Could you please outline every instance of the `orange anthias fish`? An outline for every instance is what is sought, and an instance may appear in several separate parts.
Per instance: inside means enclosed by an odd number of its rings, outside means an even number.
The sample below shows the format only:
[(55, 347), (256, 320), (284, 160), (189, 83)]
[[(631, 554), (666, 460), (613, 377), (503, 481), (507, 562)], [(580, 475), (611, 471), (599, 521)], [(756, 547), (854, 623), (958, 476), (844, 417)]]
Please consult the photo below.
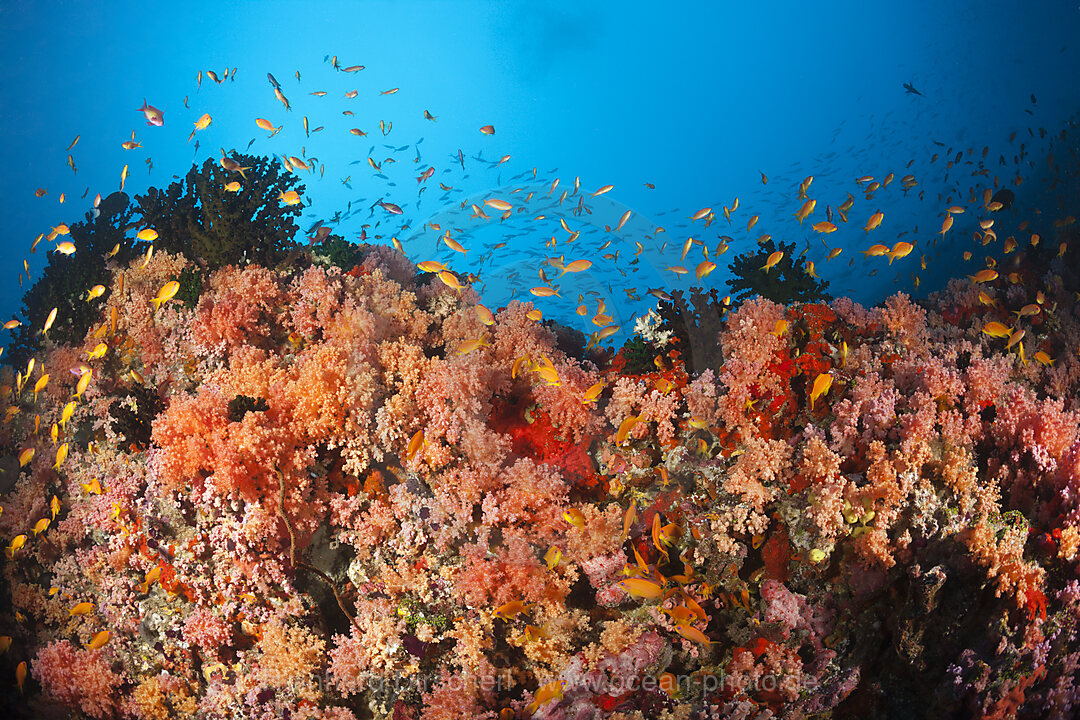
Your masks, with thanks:
[(90, 602), (80, 602), (73, 606), (69, 610), (69, 616), (81, 616), (90, 613), (95, 607), (94, 603)]
[(604, 382), (598, 382), (588, 388), (582, 399), (583, 404), (593, 403), (597, 402), (599, 396), (603, 390), (604, 386)]
[(658, 600), (663, 594), (663, 586), (655, 582), (641, 578), (628, 578), (619, 582), (618, 585), (634, 598), (649, 600)]
[(616, 445), (622, 445), (628, 438), (630, 432), (640, 421), (640, 416), (629, 416), (621, 422), (616, 435)]
[(705, 260), (698, 265), (695, 271), (696, 278), (700, 280), (716, 269), (717, 265), (713, 261)]
[(592, 261), (585, 259), (578, 259), (562, 267), (561, 270), (560, 277), (564, 274), (582, 272), (587, 270), (592, 267)]
[(504, 604), (495, 610), (495, 616), (505, 620), (512, 620), (519, 614), (526, 612), (534, 603), (526, 603), (519, 600), (515, 600)]
[(998, 274), (997, 271), (991, 268), (986, 268), (971, 276), (969, 276), (973, 282), (977, 284), (979, 283), (990, 282), (998, 278)]
[(938, 234), (943, 236), (950, 230), (953, 225), (954, 220), (952, 214), (948, 214), (945, 218), (942, 223), (941, 229)]
[(864, 228), (867, 233), (872, 230), (878, 228), (883, 220), (884, 215), (882, 211), (877, 211), (869, 218)]
[(811, 410), (813, 409), (816, 399), (827, 393), (831, 386), (833, 378), (831, 373), (821, 373), (815, 378), (810, 395)]
[(776, 251), (770, 254), (765, 264), (760, 269), (767, 272), (781, 261), (784, 256), (784, 251)]
[(808, 217), (812, 214), (816, 204), (816, 199), (808, 199), (803, 204), (799, 210), (794, 215), (798, 220), (800, 224)]
[(709, 645), (715, 642), (708, 639), (702, 631), (685, 624), (676, 624), (676, 631), (683, 637), (687, 639), (700, 644)]
[(104, 646), (111, 638), (111, 632), (107, 630), (102, 630), (96, 634), (86, 646), (91, 651), (96, 650)]
[(154, 305), (155, 312), (161, 305), (175, 297), (180, 288), (179, 282), (174, 280), (167, 283), (160, 289), (156, 297), (151, 300)]
[(580, 529), (584, 528), (586, 520), (583, 513), (578, 508), (569, 508), (562, 513), (563, 519), (572, 525)]
[(526, 706), (525, 711), (530, 717), (542, 706), (554, 700), (560, 700), (563, 696), (563, 687), (566, 681), (560, 680), (553, 680), (538, 689), (534, 696), (534, 700)]
[(252, 168), (248, 167), (241, 167), (240, 163), (224, 155), (224, 150), (222, 150), (222, 156), (219, 161), (222, 168), (229, 172), (237, 172), (246, 180), (246, 175), (244, 174), (244, 170)]
[(981, 331), (983, 333), (994, 337), (1007, 338), (1011, 336), (1013, 331), (1012, 329), (1000, 322), (996, 321), (990, 321), (985, 324)]
[(913, 251), (913, 244), (903, 241), (899, 241), (893, 247), (887, 254), (890, 266), (894, 259), (905, 257)]
[(194, 124), (194, 128), (189, 136), (187, 140), (189, 143), (197, 131), (202, 130), (209, 126), (212, 121), (210, 114), (204, 113)]

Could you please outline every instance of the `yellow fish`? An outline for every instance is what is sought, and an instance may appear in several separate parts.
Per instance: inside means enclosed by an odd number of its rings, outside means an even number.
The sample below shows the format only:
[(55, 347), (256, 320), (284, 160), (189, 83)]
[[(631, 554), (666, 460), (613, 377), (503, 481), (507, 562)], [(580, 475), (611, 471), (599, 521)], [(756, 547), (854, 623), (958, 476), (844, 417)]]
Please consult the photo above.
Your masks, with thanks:
[(505, 620), (513, 620), (517, 615), (527, 611), (533, 604), (524, 602), (519, 600), (515, 600), (504, 604), (495, 610), (495, 616)]
[(443, 270), (438, 273), (438, 277), (444, 284), (453, 289), (459, 291), (464, 289), (464, 287), (460, 282), (455, 274), (448, 270)]
[(641, 578), (628, 578), (619, 582), (618, 585), (634, 598), (648, 600), (658, 600), (663, 594), (663, 586), (657, 583)]
[(150, 301), (154, 304), (154, 310), (159, 309), (161, 305), (175, 297), (180, 288), (179, 282), (174, 280), (167, 283), (160, 289), (158, 295)]
[(82, 375), (76, 387), (76, 398), (80, 398), (87, 388), (92, 377), (92, 371), (88, 370), (82, 373)]
[(27, 448), (21, 451), (18, 457), (20, 467), (24, 467), (31, 461), (35, 454), (35, 449), (31, 447), (32, 448)]
[(62, 410), (60, 421), (60, 425), (63, 427), (72, 416), (77, 404), (75, 401), (69, 401)]
[(458, 346), (457, 350), (457, 354), (467, 354), (476, 350), (482, 347), (492, 347), (488, 341), (487, 334), (479, 338), (467, 341)]
[(35, 384), (34, 388), (34, 392), (35, 400), (37, 395), (47, 386), (50, 376), (47, 372), (41, 376)]
[(781, 261), (784, 256), (784, 251), (776, 251), (770, 254), (765, 264), (760, 269), (767, 272)]
[(12, 559), (15, 553), (25, 545), (27, 538), (26, 534), (21, 534), (12, 539), (11, 543), (5, 549), (5, 553), (8, 558)]
[(582, 399), (583, 404), (594, 403), (596, 402), (604, 387), (604, 383), (601, 382), (597, 382), (586, 391)]
[(563, 692), (564, 680), (554, 680), (538, 688), (532, 702), (527, 705), (525, 709), (527, 714), (531, 717), (542, 706), (554, 700), (560, 700), (563, 696)]
[(583, 529), (585, 525), (585, 518), (583, 513), (577, 508), (570, 508), (563, 511), (562, 516), (568, 523), (580, 529)]
[(108, 643), (111, 637), (111, 631), (103, 630), (94, 635), (90, 642), (85, 645), (91, 651), (96, 650), (102, 647), (107, 643)]
[(477, 304), (474, 309), (479, 320), (484, 324), (489, 326), (494, 325), (495, 321), (494, 314), (485, 306), (481, 304)]
[(1012, 329), (997, 321), (990, 321), (985, 324), (981, 332), (994, 337), (1008, 338), (1012, 333)]
[(162, 571), (162, 566), (158, 565), (153, 568), (144, 575), (144, 583), (139, 584), (138, 588), (141, 593), (147, 593), (151, 584), (159, 578)]
[(64, 443), (57, 449), (55, 461), (53, 468), (56, 469), (65, 461), (68, 455), (68, 444)]
[(420, 450), (425, 444), (425, 435), (423, 430), (418, 430), (411, 438), (406, 451), (406, 460), (411, 460)]
[(676, 631), (683, 637), (694, 642), (707, 645), (717, 642), (718, 641), (711, 641), (699, 630), (688, 625), (682, 624), (676, 624)]
[(43, 335), (46, 335), (48, 331), (52, 326), (55, 321), (58, 312), (58, 308), (54, 307), (50, 312), (44, 324), (42, 332)]
[(562, 267), (560, 275), (568, 273), (575, 273), (587, 270), (592, 267), (592, 261), (585, 259), (578, 259)]
[(903, 241), (899, 241), (893, 247), (887, 254), (890, 266), (894, 259), (905, 257), (913, 251), (913, 244)]
[(812, 213), (816, 205), (816, 199), (810, 199), (805, 201), (799, 210), (794, 215), (798, 220), (800, 224)]
[(869, 218), (864, 228), (867, 233), (879, 227), (883, 219), (883, 212), (877, 211)]
[(616, 444), (621, 445), (626, 441), (631, 431), (640, 421), (640, 416), (630, 416), (623, 420), (618, 429), (616, 437)]
[(69, 616), (80, 616), (88, 614), (94, 610), (95, 604), (91, 602), (85, 601), (76, 604), (69, 609)]
[(827, 393), (831, 386), (833, 378), (831, 373), (820, 373), (815, 380), (810, 394), (811, 410), (813, 410), (816, 399)]

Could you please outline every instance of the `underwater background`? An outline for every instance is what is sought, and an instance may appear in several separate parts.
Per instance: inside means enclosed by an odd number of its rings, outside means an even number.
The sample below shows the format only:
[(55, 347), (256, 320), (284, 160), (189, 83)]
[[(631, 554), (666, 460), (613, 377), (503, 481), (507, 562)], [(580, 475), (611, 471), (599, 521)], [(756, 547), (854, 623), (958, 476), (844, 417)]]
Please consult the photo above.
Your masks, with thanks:
[(1074, 2), (811, 3), (276, 2), (0, 3), (3, 247), (10, 278), (0, 285), (0, 713), (37, 718), (752, 718), (887, 717), (1074, 718), (1080, 701), (1080, 300), (1080, 7)]
[[(687, 287), (694, 278), (667, 271), (683, 242), (688, 234), (712, 247), (727, 234), (731, 254), (746, 251), (763, 233), (805, 249), (833, 293), (873, 304), (897, 288), (921, 297), (953, 275), (959, 247), (930, 247), (945, 201), (969, 193), (971, 165), (949, 172), (947, 150), (968, 152), (1019, 194), (1019, 207), (1050, 208), (1066, 188), (1048, 189), (1045, 157), (1056, 135), (1077, 110), (1075, 87), (1064, 79), (1078, 64), (1076, 5), (1065, 3), (811, 3), (689, 3), (670, 13), (648, 3), (597, 3), (574, 7), (551, 3), (325, 3), (301, 12), (287, 3), (169, 5), (64, 3), (56, 16), (30, 3), (5, 3), (1, 95), (5, 111), (3, 195), (13, 201), (3, 240), (16, 265), (25, 256), (36, 278), (45, 255), (26, 252), (39, 231), (82, 216), (95, 195), (118, 190), (122, 166), (129, 166), (126, 190), (138, 194), (225, 150), (315, 156), (326, 172), (307, 181), (301, 229), (324, 223), (349, 241), (358, 239), (363, 224), (381, 223), (366, 234), (400, 238), (412, 260), (428, 259), (439, 233), (422, 228), (425, 222), (462, 225), (472, 252), (453, 267), (480, 274), (485, 296), (497, 304), (529, 287), (536, 274), (558, 222), (536, 223), (530, 213), (494, 227), (470, 225), (460, 201), (517, 187), (553, 201), (578, 177), (588, 193), (610, 183), (616, 188), (572, 220), (581, 252), (593, 253), (610, 238), (621, 263), (599, 263), (563, 295), (545, 302), (545, 314), (570, 321), (577, 291), (604, 292), (624, 334), (650, 305), (645, 288)], [(848, 265), (867, 235), (855, 221), (827, 240), (847, 252), (833, 263), (809, 224), (795, 222), (798, 183), (811, 175), (819, 205), (841, 205), (859, 177), (891, 174), (918, 178), (914, 192), (901, 192), (899, 183), (853, 211), (862, 220), (883, 209), (879, 241), (891, 244), (901, 232), (920, 242), (917, 252), (870, 278), (864, 264)], [(145, 99), (166, 113), (163, 127), (148, 128), (135, 111)], [(452, 192), (430, 187), (418, 198), (416, 176), (429, 165)], [(194, 80), (199, 69), (239, 70), (221, 85)], [(21, 291), (17, 283), (6, 283), (0, 301), (17, 316)], [(701, 208), (714, 208), (718, 219), (708, 229), (687, 220)], [(405, 209), (399, 218), (369, 212), (379, 198)], [(285, 112), (265, 75), (272, 72), (295, 109)], [(328, 63), (334, 55), (365, 70), (336, 74)], [(214, 124), (185, 144), (194, 122), (208, 112)], [(725, 262), (704, 283), (726, 292)], [(254, 125), (259, 116), (284, 129), (272, 138)], [(623, 233), (606, 235), (626, 209), (633, 211)], [(719, 213), (738, 198), (740, 206), (729, 223)], [(133, 129), (141, 148), (122, 150)], [(377, 173), (366, 161), (396, 160)], [(1011, 183), (1018, 170), (1029, 180), (1021, 189)], [(394, 123), (389, 135), (379, 133), (379, 120)], [(321, 132), (303, 134), (302, 117)], [(506, 248), (479, 263), (500, 240)], [(761, 217), (751, 233), (745, 225), (753, 214)], [(669, 234), (644, 240), (659, 225)], [(1022, 142), (1029, 157), (1013, 163)], [(647, 247), (633, 258), (637, 239)], [(562, 188), (546, 194), (556, 177)]]

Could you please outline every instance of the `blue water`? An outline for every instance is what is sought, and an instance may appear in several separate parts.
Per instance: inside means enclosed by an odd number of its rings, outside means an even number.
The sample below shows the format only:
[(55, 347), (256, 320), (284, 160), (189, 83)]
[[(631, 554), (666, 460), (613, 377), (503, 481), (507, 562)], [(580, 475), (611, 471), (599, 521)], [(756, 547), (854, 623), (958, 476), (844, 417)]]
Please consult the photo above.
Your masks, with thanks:
[[(254, 153), (316, 157), (326, 174), (307, 175), (302, 230), (322, 222), (352, 241), (369, 222), (368, 236), (397, 237), (413, 260), (448, 259), (456, 271), (477, 273), (484, 302), (492, 309), (538, 285), (545, 257), (595, 260), (589, 272), (554, 280), (562, 297), (536, 300), (545, 314), (593, 331), (574, 311), (579, 293), (587, 293), (590, 316), (601, 296), (625, 335), (652, 303), (648, 288), (686, 288), (702, 255), (699, 245), (681, 262), (681, 245), (691, 235), (712, 250), (724, 234), (735, 240), (704, 283), (726, 293), (727, 264), (764, 232), (805, 249), (833, 293), (872, 303), (899, 289), (921, 297), (964, 269), (958, 254), (968, 248), (976, 214), (960, 216), (950, 236), (933, 246), (944, 208), (999, 180), (1018, 193), (1010, 222), (1026, 217), (1046, 226), (1059, 215), (1057, 194), (1076, 200), (1076, 186), (1048, 190), (1046, 152), (1080, 105), (1075, 69), (1080, 67), (1080, 7), (1074, 2), (822, 3), (519, 3), (501, 2), (197, 3), (5, 3), (0, 6), (0, 132), (4, 161), (0, 192), (6, 202), (2, 240), (8, 275), (0, 286), (0, 316), (19, 317), (21, 260), (28, 259), (31, 283), (46, 262), (46, 242), (30, 255), (32, 239), (58, 223), (81, 220), (95, 194), (115, 191), (126, 163), (129, 195), (167, 182), (223, 149)], [(902, 232), (917, 250), (891, 266), (864, 260), (858, 252), (874, 241), (891, 245)], [(849, 194), (856, 196), (848, 223), (822, 241), (809, 227)], [(512, 202), (516, 211), (506, 222), (472, 220), (470, 206), (494, 197)], [(812, 174), (816, 213), (802, 226), (795, 219), (797, 185)], [(891, 173), (895, 183), (866, 201), (853, 179)], [(466, 257), (436, 245), (435, 221), (470, 250)], [(945, 170), (949, 149), (989, 168), (989, 177), (971, 176), (978, 164)], [(164, 127), (148, 127), (137, 110), (144, 100), (164, 111)], [(287, 113), (275, 97), (266, 73), (273, 73), (293, 106)], [(717, 213), (710, 228), (687, 218), (705, 206)], [(186, 142), (195, 120), (205, 112), (214, 119), (208, 128)], [(877, 209), (886, 215), (869, 238), (861, 227)], [(1020, 141), (1026, 143), (1021, 186), (1013, 186)], [(257, 116), (285, 128), (273, 138), (254, 124)], [(399, 217), (371, 207), (379, 198), (403, 207)], [(236, 67), (237, 75), (217, 85), (204, 75)], [(365, 65), (358, 73), (336, 72), (326, 57), (337, 55), (341, 66)], [(629, 208), (632, 215), (620, 234), (604, 232)], [(920, 184), (905, 196), (898, 179), (910, 172)], [(571, 246), (558, 218), (582, 234)], [(554, 205), (579, 177), (582, 192)], [(142, 148), (123, 151), (133, 129)], [(828, 247), (844, 247), (836, 261), (825, 262)], [(430, 164), (436, 173), (422, 185), (415, 180)], [(78, 173), (67, 166), (67, 146), (79, 135), (71, 154)], [(305, 137), (303, 118), (324, 130)], [(572, 214), (582, 194), (591, 213)], [(587, 194), (610, 183), (615, 189), (594, 199)], [(740, 198), (729, 225), (720, 214)], [(677, 277), (668, 265), (685, 265), (691, 274)], [(761, 219), (750, 233), (745, 224), (754, 213)], [(380, 178), (366, 161), (382, 162)], [(379, 120), (394, 123), (384, 138)], [(638, 241), (645, 249), (632, 265)]]

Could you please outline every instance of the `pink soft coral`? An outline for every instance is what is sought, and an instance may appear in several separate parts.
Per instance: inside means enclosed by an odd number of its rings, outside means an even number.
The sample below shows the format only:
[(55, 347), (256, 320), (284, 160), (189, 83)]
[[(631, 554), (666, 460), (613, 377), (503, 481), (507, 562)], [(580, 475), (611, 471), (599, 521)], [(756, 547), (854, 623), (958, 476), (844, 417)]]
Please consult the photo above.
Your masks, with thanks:
[(260, 266), (251, 265), (241, 269), (231, 266), (224, 267), (211, 277), (211, 291), (201, 296), (192, 333), (205, 351), (232, 349), (246, 342), (255, 342), (264, 337), (273, 317), (274, 308), (280, 305), (283, 296), (277, 279), (271, 271)]
[(31, 665), (32, 674), (41, 685), (45, 693), (59, 702), (79, 708), (88, 715), (95, 718), (107, 718), (113, 715), (121, 679), (112, 669), (111, 664), (104, 656), (106, 649), (91, 650), (76, 648), (67, 640), (53, 642), (39, 650)]

